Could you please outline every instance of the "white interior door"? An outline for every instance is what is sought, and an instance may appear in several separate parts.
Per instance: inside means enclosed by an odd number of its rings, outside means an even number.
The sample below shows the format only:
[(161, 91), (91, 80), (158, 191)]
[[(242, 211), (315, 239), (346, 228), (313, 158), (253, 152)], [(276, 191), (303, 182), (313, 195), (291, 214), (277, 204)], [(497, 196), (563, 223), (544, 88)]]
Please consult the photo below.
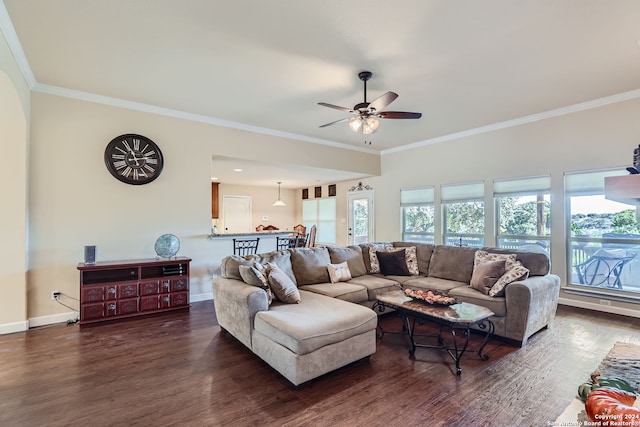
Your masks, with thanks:
[(224, 233), (248, 233), (254, 231), (251, 226), (252, 204), (252, 198), (248, 196), (232, 196), (224, 195), (222, 200), (223, 206), (223, 215), (222, 217)]
[(348, 193), (348, 240), (350, 245), (373, 242), (375, 238), (374, 233), (374, 223), (373, 194), (373, 190), (367, 190)]

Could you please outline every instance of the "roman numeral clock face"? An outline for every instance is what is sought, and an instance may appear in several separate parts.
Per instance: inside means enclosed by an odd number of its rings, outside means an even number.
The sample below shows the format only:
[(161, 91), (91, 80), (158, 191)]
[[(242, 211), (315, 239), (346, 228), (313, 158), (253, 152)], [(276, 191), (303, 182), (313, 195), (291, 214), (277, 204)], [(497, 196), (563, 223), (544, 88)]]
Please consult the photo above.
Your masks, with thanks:
[(158, 146), (150, 139), (140, 135), (134, 134), (126, 134), (114, 138), (107, 146), (104, 156), (106, 167), (113, 176), (124, 183), (136, 185), (146, 184), (156, 179), (161, 173), (163, 166), (163, 156)]

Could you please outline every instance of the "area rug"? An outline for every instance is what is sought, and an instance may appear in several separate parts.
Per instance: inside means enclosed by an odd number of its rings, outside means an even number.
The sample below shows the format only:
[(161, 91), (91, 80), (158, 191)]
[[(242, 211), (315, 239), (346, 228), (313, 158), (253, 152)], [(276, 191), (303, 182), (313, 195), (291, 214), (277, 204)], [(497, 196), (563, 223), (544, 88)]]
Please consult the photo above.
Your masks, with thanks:
[[(640, 388), (640, 345), (629, 343), (617, 342), (595, 371), (601, 372), (602, 377), (619, 377), (624, 379), (637, 389)], [(554, 425), (558, 426), (563, 425), (589, 425), (583, 402), (576, 397), (556, 420)], [(585, 375), (586, 380), (591, 373), (590, 372)], [(637, 407), (640, 400), (636, 400)]]

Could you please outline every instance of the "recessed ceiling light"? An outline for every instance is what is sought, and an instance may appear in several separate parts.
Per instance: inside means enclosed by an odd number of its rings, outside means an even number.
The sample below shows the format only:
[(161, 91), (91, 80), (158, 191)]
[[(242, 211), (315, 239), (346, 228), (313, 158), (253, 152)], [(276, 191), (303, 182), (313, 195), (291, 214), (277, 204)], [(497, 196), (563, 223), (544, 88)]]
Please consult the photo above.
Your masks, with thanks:
[(239, 168), (235, 168), (234, 170), (233, 168), (234, 172), (242, 172), (243, 170)]

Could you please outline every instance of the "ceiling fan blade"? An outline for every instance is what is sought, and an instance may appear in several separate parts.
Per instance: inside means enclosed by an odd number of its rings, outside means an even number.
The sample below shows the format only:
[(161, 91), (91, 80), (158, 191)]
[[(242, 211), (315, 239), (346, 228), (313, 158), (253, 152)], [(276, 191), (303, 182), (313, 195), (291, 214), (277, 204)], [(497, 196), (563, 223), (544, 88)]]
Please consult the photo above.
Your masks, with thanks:
[(344, 122), (349, 120), (351, 118), (345, 118), (330, 122), (323, 125), (319, 126), (321, 128), (326, 127), (339, 123)]
[(396, 99), (398, 96), (396, 93), (389, 91), (375, 99), (369, 104), (369, 108), (373, 108), (377, 111), (381, 111), (383, 109)]
[(422, 113), (410, 112), (387, 111), (377, 113), (377, 117), (381, 118), (394, 119), (418, 119), (422, 117)]
[(319, 105), (335, 109), (343, 111), (352, 112), (353, 112), (353, 110), (349, 108), (337, 106), (335, 105), (322, 102), (319, 102), (318, 105)]

